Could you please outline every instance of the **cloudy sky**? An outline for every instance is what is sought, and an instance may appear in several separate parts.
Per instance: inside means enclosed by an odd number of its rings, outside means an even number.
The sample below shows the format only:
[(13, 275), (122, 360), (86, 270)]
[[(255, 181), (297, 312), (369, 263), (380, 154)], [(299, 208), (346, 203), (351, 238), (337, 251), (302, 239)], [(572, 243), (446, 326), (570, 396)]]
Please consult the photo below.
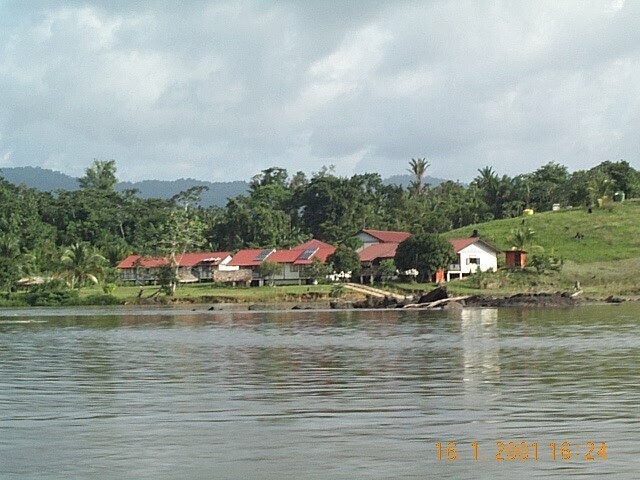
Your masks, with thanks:
[(567, 165), (571, 171), (589, 168), (605, 160), (625, 160), (640, 169), (640, 0), (548, 1), (325, 1), (321, 0), (261, 1), (88, 0), (84, 1), (0, 0), (0, 167), (40, 166), (80, 177), (94, 159), (116, 159), (119, 180), (195, 178), (212, 181), (246, 180), (272, 165), (310, 174), (332, 164), (340, 176), (376, 171), (384, 177), (405, 172), (412, 157), (428, 158), (430, 175), (468, 182), (487, 164), (500, 174), (528, 173), (551, 161)]

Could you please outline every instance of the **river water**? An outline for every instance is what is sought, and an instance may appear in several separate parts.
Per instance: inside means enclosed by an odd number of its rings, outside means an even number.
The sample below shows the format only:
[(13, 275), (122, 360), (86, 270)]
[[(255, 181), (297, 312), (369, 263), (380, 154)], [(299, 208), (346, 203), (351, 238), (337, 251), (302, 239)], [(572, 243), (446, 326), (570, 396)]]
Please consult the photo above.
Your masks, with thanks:
[(533, 310), (466, 309), (459, 311), (298, 311), (264, 312), (167, 310), (7, 310), (0, 313), (0, 479), (258, 479), (591, 478), (640, 479), (640, 304)]

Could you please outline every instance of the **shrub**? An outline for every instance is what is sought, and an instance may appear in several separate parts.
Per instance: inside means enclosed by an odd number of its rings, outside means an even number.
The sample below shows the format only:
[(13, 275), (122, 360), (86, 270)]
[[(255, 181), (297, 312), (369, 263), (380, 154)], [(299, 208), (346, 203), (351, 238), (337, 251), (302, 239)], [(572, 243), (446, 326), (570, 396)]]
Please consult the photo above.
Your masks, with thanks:
[(551, 256), (543, 252), (535, 253), (532, 255), (529, 263), (535, 269), (538, 274), (542, 274), (548, 271), (560, 271), (563, 265), (563, 261), (560, 259)]
[(338, 283), (333, 285), (329, 294), (330, 297), (335, 298), (339, 298), (343, 296), (345, 294), (346, 288), (344, 284)]
[(48, 289), (35, 289), (25, 295), (25, 301), (30, 306), (62, 306), (77, 305), (79, 301), (78, 291), (69, 289)]
[(120, 305), (124, 302), (113, 295), (107, 294), (93, 294), (95, 295), (90, 295), (85, 298), (81, 299), (80, 303), (83, 305)]

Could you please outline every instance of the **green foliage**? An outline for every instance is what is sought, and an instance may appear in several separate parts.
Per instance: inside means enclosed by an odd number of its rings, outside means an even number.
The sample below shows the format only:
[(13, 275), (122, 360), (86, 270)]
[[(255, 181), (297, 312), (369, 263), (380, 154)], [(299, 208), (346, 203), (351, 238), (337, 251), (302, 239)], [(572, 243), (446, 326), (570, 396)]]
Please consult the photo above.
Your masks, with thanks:
[(417, 196), (421, 195), (425, 193), (425, 185), (423, 185), (423, 178), (427, 170), (430, 165), (426, 158), (413, 158), (409, 163), (410, 167), (408, 170), (412, 173), (414, 177), (409, 186), (409, 191), (410, 195)]
[(378, 273), (381, 277), (383, 284), (387, 280), (395, 276), (397, 271), (397, 269), (393, 259), (386, 259), (381, 261), (378, 269)]
[(269, 280), (269, 284), (272, 285), (274, 284), (274, 277), (282, 274), (283, 270), (283, 265), (278, 263), (265, 260), (260, 264), (259, 268), (259, 272), (262, 278)]
[(523, 175), (523, 180), (526, 190), (526, 205), (531, 206), (538, 211), (546, 211), (551, 210), (553, 203), (566, 204), (568, 200), (568, 195), (566, 186), (570, 176), (566, 167), (553, 162), (549, 162), (531, 174)]
[(511, 245), (511, 247), (521, 250), (523, 250), (530, 247), (535, 236), (535, 231), (529, 227), (524, 225), (522, 225), (511, 229), (508, 239), (508, 241)]
[(333, 298), (341, 298), (346, 292), (346, 288), (344, 284), (340, 283), (337, 283), (333, 284), (330, 291), (329, 296)]
[(316, 257), (314, 257), (311, 262), (311, 264), (305, 267), (304, 271), (304, 275), (314, 280), (320, 281), (324, 281), (327, 275), (331, 273), (331, 269), (330, 265), (326, 264)]
[(535, 269), (538, 274), (542, 274), (546, 272), (555, 271), (560, 271), (563, 265), (563, 261), (550, 255), (549, 255), (542, 251), (542, 252), (533, 253), (528, 261), (528, 264)]
[(484, 289), (488, 287), (490, 273), (486, 272), (479, 268), (477, 268), (470, 278), (472, 285), (476, 288), (480, 289)]
[(24, 295), (12, 293), (4, 292), (0, 294), (0, 308), (7, 308), (24, 307), (28, 306), (25, 300)]
[(610, 201), (613, 190), (613, 183), (610, 177), (605, 172), (597, 170), (592, 173), (589, 180), (588, 187), (589, 196), (591, 205), (597, 205), (601, 207), (605, 206)]
[(61, 257), (61, 269), (62, 275), (68, 282), (71, 288), (81, 288), (89, 281), (95, 284), (99, 283), (98, 276), (102, 274), (106, 261), (104, 257), (95, 251), (94, 247), (85, 242), (78, 242), (65, 249)]
[(0, 233), (0, 289), (7, 290), (11, 288), (20, 277), (20, 251), (17, 238), (5, 233)]
[(157, 284), (159, 285), (162, 292), (168, 296), (172, 296), (175, 290), (174, 286), (177, 285), (178, 281), (177, 273), (173, 266), (169, 264), (165, 264), (160, 266), (157, 270), (156, 279)]
[(451, 243), (441, 236), (436, 234), (423, 233), (418, 235), (413, 235), (399, 245), (397, 249), (394, 261), (400, 271), (404, 271), (412, 269), (418, 269), (420, 281), (424, 281), (429, 279), (439, 270), (446, 267), (455, 261), (456, 257)]
[(591, 169), (590, 173), (597, 171), (601, 172), (607, 177), (611, 179), (612, 185), (612, 190), (618, 190), (624, 192), (629, 198), (637, 197), (640, 193), (640, 173), (631, 167), (629, 163), (623, 160), (616, 162), (606, 161)]
[(77, 305), (79, 302), (79, 294), (77, 290), (69, 289), (57, 282), (50, 282), (34, 288), (32, 290), (25, 294), (24, 299), (29, 306), (66, 306)]
[(336, 249), (334, 253), (327, 258), (327, 262), (331, 265), (333, 272), (351, 272), (352, 276), (355, 276), (360, 270), (361, 266), (359, 256), (353, 249), (345, 245), (339, 245)]
[(122, 305), (123, 301), (112, 295), (108, 294), (94, 294), (77, 300), (79, 305), (94, 305), (99, 306), (118, 305)]
[(113, 191), (117, 182), (116, 173), (116, 166), (114, 160), (94, 160), (93, 165), (85, 170), (85, 176), (79, 179), (78, 181), (82, 189), (93, 189), (105, 191)]

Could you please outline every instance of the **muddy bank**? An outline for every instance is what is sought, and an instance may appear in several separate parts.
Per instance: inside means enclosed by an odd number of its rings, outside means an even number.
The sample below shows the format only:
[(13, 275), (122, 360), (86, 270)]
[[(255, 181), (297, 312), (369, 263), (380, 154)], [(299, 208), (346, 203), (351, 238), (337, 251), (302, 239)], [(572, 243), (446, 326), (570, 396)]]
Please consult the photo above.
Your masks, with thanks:
[[(413, 309), (476, 307), (568, 307), (583, 304), (585, 300), (572, 292), (538, 293), (521, 293), (508, 296), (480, 295), (459, 296), (453, 297), (448, 294), (445, 288), (438, 288), (419, 297), (410, 298), (399, 300), (389, 297), (380, 298), (368, 297), (364, 300), (351, 302), (341, 301), (330, 302), (331, 308), (339, 309), (358, 308), (415, 308)], [(619, 299), (611, 299), (615, 302)]]

